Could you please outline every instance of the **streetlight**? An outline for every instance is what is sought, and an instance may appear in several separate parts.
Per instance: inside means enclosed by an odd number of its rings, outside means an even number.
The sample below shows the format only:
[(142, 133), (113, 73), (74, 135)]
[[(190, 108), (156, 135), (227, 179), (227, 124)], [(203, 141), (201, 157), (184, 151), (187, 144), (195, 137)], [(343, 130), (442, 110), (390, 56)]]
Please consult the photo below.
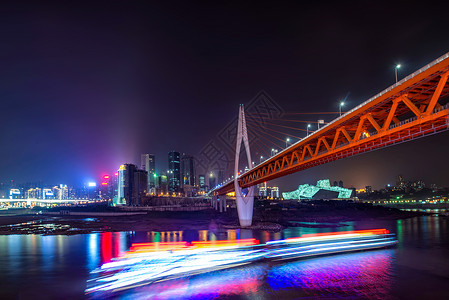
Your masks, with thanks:
[(288, 142), (290, 142), (290, 138), (287, 137), (286, 140), (286, 149), (288, 146)]
[(342, 107), (343, 107), (345, 103), (343, 102), (344, 101), (340, 102), (339, 108), (340, 116), (342, 115)]
[(263, 160), (263, 156), (260, 156), (260, 164)]
[(395, 74), (396, 84), (398, 81), (397, 74), (397, 70), (402, 66), (399, 64), (398, 63), (395, 67)]
[(320, 119), (319, 119), (317, 123), (318, 130), (320, 128), (320, 124), (324, 124), (324, 120)]
[(309, 129), (311, 126), (311, 124), (307, 124), (307, 137), (309, 134)]

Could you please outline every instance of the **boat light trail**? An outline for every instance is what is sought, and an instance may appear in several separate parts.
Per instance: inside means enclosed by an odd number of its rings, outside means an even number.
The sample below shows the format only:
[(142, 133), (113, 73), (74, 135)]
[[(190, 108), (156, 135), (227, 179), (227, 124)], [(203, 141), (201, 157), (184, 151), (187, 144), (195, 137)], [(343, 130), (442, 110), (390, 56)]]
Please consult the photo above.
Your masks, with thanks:
[(104, 264), (99, 268), (91, 272), (96, 278), (89, 280), (86, 293), (93, 293), (114, 292), (156, 282), (204, 273), (222, 269), (230, 268), (262, 260), (283, 260), (353, 251), (383, 248), (398, 244), (395, 236), (385, 229), (366, 230), (310, 234), (305, 234), (300, 237), (288, 238), (284, 240), (270, 241), (261, 245), (258, 240), (254, 239), (207, 241), (152, 243), (133, 243), (129, 251), (120, 257)]

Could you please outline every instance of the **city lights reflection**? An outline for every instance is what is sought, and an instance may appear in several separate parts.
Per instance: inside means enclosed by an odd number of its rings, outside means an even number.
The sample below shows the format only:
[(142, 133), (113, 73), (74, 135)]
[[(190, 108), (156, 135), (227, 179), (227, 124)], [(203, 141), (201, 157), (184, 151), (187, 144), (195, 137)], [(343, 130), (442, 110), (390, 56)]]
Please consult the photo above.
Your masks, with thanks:
[(267, 274), (267, 282), (273, 291), (285, 290), (299, 288), (309, 297), (321, 296), (324, 290), (328, 298), (338, 298), (348, 293), (355, 294), (356, 298), (370, 298), (383, 299), (388, 298), (389, 292), (391, 288), (390, 284), (390, 277), (394, 252), (393, 250), (375, 250), (377, 251), (363, 252), (333, 256), (322, 257), (309, 260), (295, 261), (272, 267)]

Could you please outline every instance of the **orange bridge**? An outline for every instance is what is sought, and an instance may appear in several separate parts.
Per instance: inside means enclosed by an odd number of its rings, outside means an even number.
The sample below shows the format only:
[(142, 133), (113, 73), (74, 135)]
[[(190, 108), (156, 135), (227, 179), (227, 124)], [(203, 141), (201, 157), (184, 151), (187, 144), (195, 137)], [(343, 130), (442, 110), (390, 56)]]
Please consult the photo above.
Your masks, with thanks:
[[(449, 86), (448, 82), (449, 70), (449, 52), (390, 87), (303, 139), (285, 149), (274, 156), (242, 174), (238, 177), (239, 187), (245, 188), (309, 168), (347, 157), (444, 131), (449, 128), (448, 116), (449, 112)], [(229, 181), (211, 192), (215, 195), (222, 195), (234, 190), (234, 181)]]

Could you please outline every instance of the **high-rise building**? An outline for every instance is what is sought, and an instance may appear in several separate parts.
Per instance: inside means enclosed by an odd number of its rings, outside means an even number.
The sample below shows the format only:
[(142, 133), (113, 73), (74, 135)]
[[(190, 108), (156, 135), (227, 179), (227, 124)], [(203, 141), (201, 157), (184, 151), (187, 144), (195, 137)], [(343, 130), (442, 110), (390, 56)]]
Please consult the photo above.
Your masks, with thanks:
[(152, 154), (142, 154), (141, 157), (141, 169), (147, 171), (148, 175), (148, 189), (156, 187), (156, 181), (155, 156)]
[(59, 184), (61, 185), (53, 187), (53, 191), (55, 199), (62, 200), (70, 199), (69, 198), (69, 190), (67, 186), (68, 185)]
[(167, 192), (168, 188), (168, 179), (166, 174), (161, 174), (157, 176), (156, 181), (156, 194), (163, 193), (161, 194), (165, 194)]
[(224, 177), (224, 170), (222, 169), (218, 169), (217, 172), (217, 184), (221, 184), (223, 183), (225, 178)]
[(145, 197), (148, 190), (148, 175), (147, 171), (143, 170), (137, 170), (134, 174), (135, 190), (136, 195), (135, 199), (132, 200), (136, 201), (129, 204), (132, 206), (141, 206), (145, 203), (143, 203), (144, 197)]
[(147, 191), (147, 172), (143, 170), (139, 170), (136, 165), (130, 164), (121, 165), (118, 171), (118, 193), (116, 202), (113, 204), (118, 205), (138, 206), (143, 204), (143, 198)]
[(398, 178), (396, 183), (396, 187), (399, 188), (404, 188), (405, 186), (405, 181), (402, 175), (398, 175)]
[(206, 189), (206, 182), (205, 175), (202, 175), (202, 174), (198, 176), (199, 186), (199, 187), (201, 191), (205, 191)]
[(115, 203), (117, 203), (118, 191), (119, 172), (118, 171), (114, 173), (114, 176), (112, 176), (112, 192), (113, 198), (112, 202)]
[(271, 197), (274, 198), (279, 198), (279, 187), (271, 187)]
[(216, 178), (213, 172), (210, 172), (209, 177), (209, 189), (214, 189), (216, 187), (217, 183)]
[(187, 155), (183, 154), (181, 158), (181, 184), (183, 187), (186, 186), (190, 186), (194, 187), (196, 183), (195, 180), (195, 168), (194, 157), (192, 156)]
[(37, 187), (36, 188), (32, 188), (28, 189), (25, 193), (25, 198), (28, 199), (42, 199), (42, 189)]
[(170, 192), (179, 192), (180, 190), (181, 181), (180, 164), (180, 153), (175, 151), (172, 151), (168, 153), (168, 188)]
[(114, 194), (114, 187), (112, 183), (113, 181), (111, 176), (107, 174), (106, 174), (101, 177), (99, 189), (100, 195), (99, 195), (101, 199), (108, 200), (112, 199), (112, 198)]

